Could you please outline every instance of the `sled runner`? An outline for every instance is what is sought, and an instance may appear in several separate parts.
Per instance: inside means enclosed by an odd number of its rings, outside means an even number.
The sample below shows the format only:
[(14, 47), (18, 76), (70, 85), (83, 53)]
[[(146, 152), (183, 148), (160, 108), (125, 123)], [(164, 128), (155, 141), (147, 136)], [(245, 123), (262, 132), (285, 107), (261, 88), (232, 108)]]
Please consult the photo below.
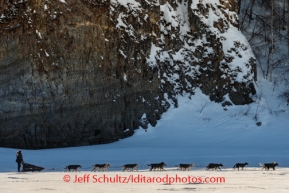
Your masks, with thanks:
[(31, 165), (33, 164), (23, 163), (23, 171), (22, 169), (23, 172), (30, 171), (34, 172), (35, 171), (39, 171), (39, 172), (44, 169), (46, 168), (44, 168), (39, 166)]

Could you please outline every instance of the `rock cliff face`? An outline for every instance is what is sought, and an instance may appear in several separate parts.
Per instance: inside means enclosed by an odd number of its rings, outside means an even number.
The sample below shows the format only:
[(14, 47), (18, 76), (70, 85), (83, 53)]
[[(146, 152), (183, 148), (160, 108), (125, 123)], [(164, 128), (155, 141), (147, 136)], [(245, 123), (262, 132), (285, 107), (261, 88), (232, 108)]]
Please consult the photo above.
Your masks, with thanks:
[(238, 23), (236, 11), (237, 4), (235, 0), (150, 0), (37, 0), (6, 0), (0, 2), (0, 146), (33, 149), (109, 143), (132, 135), (135, 129), (141, 127), (146, 128), (148, 124), (155, 125), (169, 106), (168, 100), (172, 100), (177, 107), (176, 95), (186, 92), (193, 94), (194, 88), (199, 87), (215, 101), (223, 103), (227, 97), (235, 104), (244, 104), (252, 102), (251, 96), (255, 94), (253, 83), (254, 79), (255, 59), (245, 38), (237, 29)]

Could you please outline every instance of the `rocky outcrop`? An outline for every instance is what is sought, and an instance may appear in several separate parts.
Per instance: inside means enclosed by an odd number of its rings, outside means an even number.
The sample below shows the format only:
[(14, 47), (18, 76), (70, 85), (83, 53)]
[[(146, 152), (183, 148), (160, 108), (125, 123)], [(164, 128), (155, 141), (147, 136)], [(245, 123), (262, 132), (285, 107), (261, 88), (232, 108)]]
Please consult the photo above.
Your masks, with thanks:
[(148, 124), (155, 125), (169, 106), (168, 100), (172, 100), (177, 107), (176, 96), (185, 92), (193, 94), (194, 88), (199, 87), (215, 101), (229, 103), (224, 101), (226, 94), (233, 104), (244, 104), (252, 102), (251, 96), (255, 93), (253, 83), (254, 79), (255, 59), (246, 40), (236, 27), (238, 23), (236, 12), (237, 3), (233, 0), (214, 0), (210, 4), (203, 1), (181, 0), (126, 1), (110, 0), (76, 0), (72, 1), (58, 0), (53, 1), (43, 0), (8, 0), (0, 2), (0, 146), (35, 149), (97, 144), (113, 142), (132, 135), (139, 126), (146, 128)]

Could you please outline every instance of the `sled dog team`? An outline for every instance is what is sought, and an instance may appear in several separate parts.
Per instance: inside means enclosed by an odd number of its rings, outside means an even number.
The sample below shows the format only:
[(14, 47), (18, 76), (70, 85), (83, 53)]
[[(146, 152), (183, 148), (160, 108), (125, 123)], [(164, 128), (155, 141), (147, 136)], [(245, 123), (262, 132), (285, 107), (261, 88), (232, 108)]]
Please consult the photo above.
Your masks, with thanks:
[[(151, 167), (149, 171), (155, 171), (156, 169), (160, 171), (164, 171), (164, 166), (168, 166), (163, 162), (159, 163), (155, 163), (149, 164), (147, 165)], [(94, 168), (90, 171), (108, 171), (108, 168), (111, 167), (110, 164), (94, 164), (93, 167)], [(193, 163), (191, 164), (180, 164), (176, 165), (179, 171), (190, 171), (194, 165)], [(263, 163), (258, 164), (263, 168), (261, 170), (266, 169), (264, 170), (269, 170), (271, 167), (274, 171), (276, 166), (278, 166), (278, 163), (274, 162), (270, 163), (266, 163), (262, 164)], [(121, 171), (135, 171), (133, 170), (139, 171), (135, 168), (139, 167), (137, 163), (134, 164), (126, 164), (122, 166), (120, 166), (124, 169)], [(219, 168), (224, 166), (220, 163), (209, 163), (206, 167), (207, 171), (211, 169), (214, 170), (222, 170)], [(79, 171), (79, 168), (81, 168), (81, 165), (69, 165), (65, 167), (65, 171)], [(250, 165), (246, 162), (244, 163), (236, 163), (233, 167), (235, 171), (236, 167), (237, 169), (241, 168), (242, 171), (246, 165)]]

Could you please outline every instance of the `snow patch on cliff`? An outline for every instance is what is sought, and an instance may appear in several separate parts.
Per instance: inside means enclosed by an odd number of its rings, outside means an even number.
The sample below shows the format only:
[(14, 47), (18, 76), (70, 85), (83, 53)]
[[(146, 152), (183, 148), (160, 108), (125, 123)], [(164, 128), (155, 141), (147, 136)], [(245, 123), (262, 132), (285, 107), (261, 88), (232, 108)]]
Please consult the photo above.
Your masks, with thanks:
[[(255, 57), (247, 40), (238, 29), (238, 16), (235, 11), (227, 7), (229, 3), (220, 0), (170, 1), (160, 2), (159, 0), (139, 2), (135, 0), (111, 0), (110, 7), (111, 20), (121, 35), (121, 40), (125, 45), (129, 42), (146, 45), (148, 38), (151, 45), (150, 52), (145, 53), (147, 66), (158, 70), (158, 77), (162, 84), (161, 89), (165, 88), (169, 85), (170, 90), (172, 87), (174, 94), (181, 94), (183, 91), (193, 93), (194, 89), (204, 83), (195, 83), (214, 73), (214, 80), (220, 81), (216, 84), (224, 84), (225, 86), (216, 87), (216, 92), (223, 90), (225, 94), (233, 85), (237, 84), (248, 85), (254, 82), (254, 71)], [(121, 45), (119, 52), (124, 58), (131, 56), (132, 50), (124, 50)], [(236, 92), (242, 92), (243, 87), (239, 87)], [(147, 24), (152, 27), (148, 28)]]

